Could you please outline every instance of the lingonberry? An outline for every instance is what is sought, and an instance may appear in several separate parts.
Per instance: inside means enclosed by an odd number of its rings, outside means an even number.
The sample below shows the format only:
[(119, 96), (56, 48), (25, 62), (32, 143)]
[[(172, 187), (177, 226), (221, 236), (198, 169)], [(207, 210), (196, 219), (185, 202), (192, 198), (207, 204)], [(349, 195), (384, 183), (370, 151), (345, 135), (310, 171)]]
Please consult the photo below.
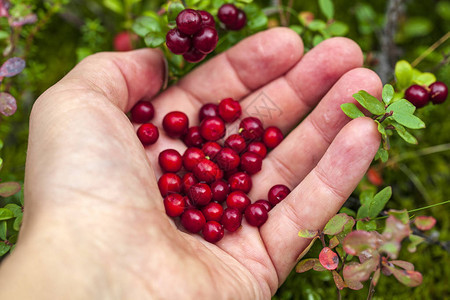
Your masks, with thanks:
[(154, 125), (150, 123), (145, 123), (140, 126), (137, 131), (137, 135), (142, 144), (145, 146), (154, 144), (158, 139), (159, 137), (159, 133), (158, 128)]
[(233, 169), (229, 171), (225, 171), (224, 174), (224, 179), (228, 181), (231, 177), (232, 176), (237, 173), (241, 171), (237, 168), (235, 169)]
[(205, 54), (207, 54), (213, 51), (216, 47), (218, 40), (218, 35), (216, 29), (212, 27), (206, 26), (201, 29), (193, 36), (192, 41), (194, 47), (199, 51)]
[(252, 186), (252, 182), (250, 176), (246, 173), (242, 172), (238, 172), (236, 173), (235, 173), (229, 177), (228, 182), (229, 182), (231, 191), (241, 191), (245, 193), (247, 193), (251, 190)]
[(430, 92), (429, 91), (430, 99), (433, 104), (439, 104), (444, 103), (448, 95), (448, 89), (446, 85), (442, 82), (437, 81), (435, 82), (429, 86)]
[(225, 201), (230, 191), (230, 189), (228, 183), (223, 180), (218, 180), (210, 184), (212, 195), (212, 200), (216, 201), (220, 203)]
[(241, 157), (240, 165), (241, 169), (251, 175), (256, 173), (260, 171), (262, 167), (262, 158), (258, 155), (254, 153), (250, 152), (245, 152)]
[(241, 135), (245, 140), (250, 141), (258, 139), (263, 135), (264, 131), (263, 125), (259, 119), (254, 117), (248, 117), (246, 118), (245, 118), (240, 122), (239, 129)]
[(181, 180), (181, 189), (184, 194), (187, 194), (191, 186), (198, 183), (198, 182), (193, 173), (189, 172), (185, 174)]
[(154, 108), (152, 104), (150, 102), (146, 101), (138, 101), (131, 110), (131, 120), (136, 123), (145, 123), (151, 120), (154, 116)]
[(259, 200), (253, 203), (258, 204), (259, 204), (265, 207), (265, 209), (269, 212), (272, 208), (272, 206), (269, 201), (262, 199)]
[(222, 150), (217, 154), (216, 161), (219, 167), (224, 171), (229, 171), (235, 169), (239, 166), (240, 161), (240, 157), (239, 156), (233, 149), (229, 148), (222, 148)]
[(286, 198), (291, 191), (290, 190), (287, 186), (280, 184), (274, 186), (269, 190), (268, 195), (268, 200), (272, 206), (274, 206)]
[(226, 139), (224, 145), (229, 148), (233, 149), (235, 152), (239, 154), (243, 152), (246, 148), (246, 143), (244, 139), (241, 135), (237, 134), (232, 134)]
[(235, 232), (241, 226), (242, 218), (242, 213), (236, 208), (229, 208), (231, 207), (224, 209), (223, 215), (221, 221), (222, 224), (225, 229), (231, 232)]
[(167, 134), (171, 137), (175, 138), (180, 137), (187, 132), (189, 124), (189, 121), (187, 116), (183, 112), (177, 111), (172, 111), (174, 112), (170, 112), (164, 117), (163, 122), (163, 127)]
[(209, 221), (215, 221), (220, 222), (221, 218), (223, 214), (223, 206), (216, 202), (209, 202), (202, 210), (202, 212), (205, 217), (206, 220)]
[(158, 159), (159, 164), (163, 172), (168, 172), (175, 173), (179, 171), (181, 169), (182, 165), (182, 158), (178, 151), (177, 151), (173, 149), (166, 149), (159, 154)]
[(235, 23), (237, 19), (238, 11), (237, 7), (232, 4), (224, 4), (219, 8), (218, 13), (218, 17), (221, 22), (226, 25), (231, 25)]
[(186, 207), (186, 205), (185, 198), (179, 194), (170, 194), (164, 198), (164, 204), (165, 210), (167, 215), (171, 217), (177, 217), (181, 215), (184, 211)]
[(256, 154), (260, 156), (261, 158), (265, 158), (267, 153), (267, 149), (263, 142), (253, 142), (249, 144), (247, 148), (247, 152), (251, 152)]
[(183, 33), (176, 28), (172, 28), (174, 29), (169, 30), (167, 34), (166, 35), (166, 44), (168, 48), (172, 53), (180, 55), (186, 53), (191, 47), (191, 38), (187, 35)]
[(207, 221), (202, 230), (202, 233), (205, 240), (211, 243), (215, 243), (219, 241), (223, 238), (224, 234), (224, 230), (221, 224), (215, 221)]
[(214, 18), (209, 12), (201, 10), (196, 11), (200, 14), (202, 21), (202, 26), (208, 26), (215, 27), (215, 22)]
[(194, 208), (190, 208), (185, 211), (181, 216), (181, 223), (184, 228), (188, 231), (192, 233), (197, 233), (202, 229), (206, 222), (205, 218), (200, 210)]
[(199, 149), (194, 147), (191, 147), (186, 149), (184, 153), (182, 158), (182, 162), (184, 167), (187, 171), (192, 171), (197, 164), (203, 159), (205, 158), (205, 154)]
[(231, 98), (226, 98), (221, 101), (218, 106), (219, 111), (219, 115), (224, 121), (228, 123), (232, 122), (236, 120), (241, 116), (242, 112), (241, 106), (240, 106), (239, 102), (234, 100)]
[(263, 141), (267, 148), (273, 149), (274, 148), (280, 144), (283, 139), (283, 135), (280, 129), (276, 127), (272, 126), (267, 128), (266, 129), (263, 135)]
[(212, 193), (210, 188), (207, 184), (203, 183), (198, 183), (191, 186), (188, 192), (188, 197), (191, 201), (192, 204), (196, 206), (203, 206), (207, 204), (211, 201), (212, 197)]
[(245, 213), (244, 213), (246, 221), (252, 226), (259, 227), (265, 223), (267, 221), (268, 217), (268, 212), (264, 206), (260, 204), (254, 203), (245, 208)]
[(202, 136), (205, 140), (211, 141), (215, 141), (220, 139), (224, 136), (226, 131), (224, 122), (218, 117), (208, 117), (204, 119), (203, 120), (200, 125), (200, 132)]
[(419, 85), (411, 85), (405, 92), (405, 99), (406, 99), (413, 104), (416, 108), (420, 108), (424, 106), (428, 103), (429, 99), (429, 95), (427, 90), (423, 87)]
[(187, 147), (201, 147), (204, 142), (204, 140), (201, 135), (199, 126), (192, 126), (194, 127), (190, 127), (185, 135), (184, 134), (183, 141)]
[(165, 173), (160, 177), (158, 181), (158, 185), (161, 195), (164, 197), (170, 194), (175, 193), (180, 193), (181, 189), (181, 181), (180, 177), (176, 174), (172, 173)]
[(226, 26), (227, 29), (230, 30), (234, 30), (236, 31), (242, 29), (246, 24), (246, 15), (244, 11), (240, 9), (238, 9), (237, 16), (235, 22)]
[(193, 172), (195, 176), (199, 181), (203, 181), (209, 183), (210, 183), (219, 179), (223, 176), (217, 165), (213, 162), (207, 159), (201, 159), (194, 167)]
[(199, 51), (194, 47), (190, 47), (192, 48), (187, 52), (183, 54), (183, 58), (188, 62), (193, 63), (199, 62), (205, 58), (206, 56), (207, 55)]
[(210, 103), (206, 103), (208, 104), (204, 104), (200, 109), (199, 114), (199, 122), (201, 122), (204, 118), (209, 117), (217, 117), (219, 116), (218, 111), (218, 107), (216, 104)]
[(231, 193), (227, 197), (226, 201), (227, 207), (232, 208), (237, 208), (242, 214), (246, 208), (251, 204), (251, 201), (249, 197), (244, 193), (240, 191), (235, 191)]
[(220, 152), (222, 148), (218, 143), (214, 142), (206, 142), (202, 147), (202, 152), (203, 150), (204, 154), (210, 158), (210, 160), (215, 161), (216, 158), (218, 153)]
[(202, 27), (202, 18), (200, 14), (195, 10), (191, 9), (184, 9), (184, 10), (180, 12), (176, 18), (176, 22), (178, 29), (178, 30), (187, 35), (191, 35), (194, 34), (199, 31)]

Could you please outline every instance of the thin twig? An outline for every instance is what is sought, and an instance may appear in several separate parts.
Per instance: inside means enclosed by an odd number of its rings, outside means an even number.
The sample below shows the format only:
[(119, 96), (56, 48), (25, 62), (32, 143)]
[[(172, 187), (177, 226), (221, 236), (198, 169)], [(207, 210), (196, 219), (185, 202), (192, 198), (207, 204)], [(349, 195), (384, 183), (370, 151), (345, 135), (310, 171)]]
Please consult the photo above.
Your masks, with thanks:
[(373, 284), (373, 280), (372, 279), (369, 287), (369, 291), (368, 295), (367, 300), (371, 300), (372, 299), (375, 292), (375, 289)]
[(449, 31), (437, 41), (427, 49), (418, 57), (411, 63), (412, 68), (413, 67), (417, 66), (420, 62), (437, 48), (446, 41), (450, 38), (450, 31)]
[(421, 194), (427, 203), (431, 203), (432, 202), (431, 198), (428, 193), (426, 189), (416, 174), (409, 169), (405, 164), (400, 164), (399, 168), (404, 174), (408, 176), (417, 189)]

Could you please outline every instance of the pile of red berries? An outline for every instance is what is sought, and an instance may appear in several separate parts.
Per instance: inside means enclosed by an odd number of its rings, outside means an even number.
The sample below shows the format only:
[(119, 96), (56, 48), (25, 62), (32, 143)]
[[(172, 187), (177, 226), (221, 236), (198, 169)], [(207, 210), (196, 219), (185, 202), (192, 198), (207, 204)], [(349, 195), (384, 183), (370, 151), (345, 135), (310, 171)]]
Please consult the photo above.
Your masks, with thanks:
[(437, 81), (427, 87), (422, 86), (418, 85), (411, 85), (405, 92), (405, 98), (413, 104), (416, 108), (420, 108), (426, 105), (430, 100), (434, 104), (439, 104), (444, 103), (446, 99), (448, 94), (448, 89), (446, 85), (442, 82)]
[[(189, 127), (189, 119), (182, 111), (169, 112), (163, 119), (162, 126), (169, 137), (181, 139), (188, 147), (182, 155), (174, 149), (166, 149), (160, 153), (158, 159), (160, 167), (164, 174), (158, 179), (158, 186), (161, 194), (164, 198), (164, 204), (167, 215), (174, 218), (180, 217), (182, 226), (191, 233), (202, 232), (204, 239), (212, 243), (218, 242), (224, 235), (224, 229), (232, 233), (240, 228), (243, 215), (249, 225), (259, 227), (265, 223), (270, 209), (285, 198), (290, 192), (289, 188), (280, 184), (273, 186), (269, 191), (267, 200), (262, 199), (252, 203), (248, 195), (252, 187), (251, 175), (260, 171), (268, 149), (272, 149), (282, 142), (283, 136), (281, 130), (275, 127), (264, 128), (262, 123), (257, 117), (244, 117), (239, 124), (239, 132), (226, 137), (226, 124), (239, 120), (242, 111), (239, 102), (227, 97), (218, 104), (209, 103), (202, 106), (199, 112), (199, 126)], [(130, 113), (133, 122), (148, 122), (153, 115), (153, 107), (149, 108), (149, 102), (139, 101)], [(140, 126), (136, 134), (144, 145), (150, 145), (149, 140), (155, 136), (149, 128), (156, 127), (149, 122)]]

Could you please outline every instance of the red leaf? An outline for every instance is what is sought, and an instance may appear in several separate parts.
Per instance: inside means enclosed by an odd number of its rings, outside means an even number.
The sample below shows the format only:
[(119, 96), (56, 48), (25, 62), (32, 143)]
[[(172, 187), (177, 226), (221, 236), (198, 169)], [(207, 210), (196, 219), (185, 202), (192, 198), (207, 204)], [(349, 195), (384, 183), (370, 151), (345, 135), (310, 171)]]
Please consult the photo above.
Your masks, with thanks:
[(19, 27), (28, 24), (32, 24), (36, 22), (37, 20), (37, 16), (34, 14), (30, 14), (26, 16), (25, 16), (13, 21), (11, 25), (11, 26), (15, 27)]
[(13, 195), (20, 191), (21, 187), (21, 186), (19, 183), (15, 182), (3, 182), (5, 183), (0, 183), (0, 196), (4, 197), (8, 197)]
[(14, 57), (9, 59), (0, 67), (0, 77), (11, 77), (16, 75), (20, 73), (24, 69), (26, 64), (24, 60), (18, 57)]
[(319, 259), (322, 266), (328, 270), (334, 270), (338, 267), (339, 261), (338, 255), (328, 247), (324, 247), (320, 253), (319, 255)]
[(383, 183), (383, 179), (378, 171), (373, 168), (369, 168), (368, 172), (367, 173), (367, 177), (370, 182), (374, 185), (377, 186), (381, 186)]
[(351, 262), (345, 265), (343, 271), (343, 273), (345, 280), (358, 281), (365, 281), (369, 279), (370, 275), (373, 271), (375, 271), (379, 264), (379, 260), (377, 258), (373, 258), (373, 259), (366, 260), (364, 263), (360, 264), (355, 262)]
[(398, 281), (407, 286), (411, 287), (415, 287), (421, 284), (423, 279), (422, 275), (421, 273), (416, 271), (400, 270), (392, 266), (387, 266), (387, 267), (392, 273), (396, 278)]
[(0, 0), (0, 17), (8, 17), (9, 15), (9, 8), (10, 4), (9, 2), (4, 0)]
[(343, 242), (343, 247), (346, 252), (351, 255), (358, 255), (367, 249), (376, 249), (379, 245), (381, 243), (381, 239), (373, 232), (361, 231), (362, 230), (357, 230), (348, 234), (345, 238)]
[(298, 261), (305, 256), (313, 245), (314, 243), (318, 238), (318, 236), (317, 236), (313, 238), (309, 244), (302, 252), (297, 259), (297, 261)]
[(318, 260), (319, 259), (306, 259), (301, 261), (297, 264), (297, 265), (295, 269), (297, 273), (302, 273), (312, 269)]
[(390, 262), (395, 265), (404, 269), (408, 271), (414, 271), (414, 265), (411, 263), (406, 261), (398, 260), (391, 260)]
[(345, 279), (345, 283), (347, 286), (348, 287), (353, 290), (359, 290), (363, 288), (364, 287), (362, 283), (358, 281), (354, 281)]
[(346, 287), (346, 285), (344, 281), (340, 275), (335, 271), (333, 269), (332, 273), (335, 284), (338, 289), (341, 290)]
[(414, 223), (418, 229), (424, 231), (432, 229), (435, 225), (436, 224), (436, 220), (434, 217), (430, 216), (419, 216), (415, 218)]
[(17, 106), (16, 101), (14, 97), (8, 93), (1, 92), (0, 95), (0, 113), (4, 115), (5, 116), (9, 116), (13, 115), (16, 111), (17, 110)]

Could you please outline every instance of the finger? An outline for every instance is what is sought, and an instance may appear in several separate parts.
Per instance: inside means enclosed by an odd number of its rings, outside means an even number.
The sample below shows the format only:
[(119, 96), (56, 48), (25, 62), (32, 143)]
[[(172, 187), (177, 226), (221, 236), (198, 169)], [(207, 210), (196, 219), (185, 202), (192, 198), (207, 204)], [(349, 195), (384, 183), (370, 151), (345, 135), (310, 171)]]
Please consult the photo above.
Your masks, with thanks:
[[(278, 178), (278, 183), (284, 184), (292, 188), (298, 185), (319, 161), (335, 137), (339, 132), (350, 120), (341, 110), (340, 105), (348, 102), (357, 103), (352, 95), (360, 90), (364, 90), (377, 97), (381, 97), (381, 90), (382, 84), (377, 74), (368, 69), (359, 68), (350, 71), (340, 78), (338, 82), (333, 86), (318, 105), (306, 118), (303, 122), (288, 135), (278, 147), (273, 150), (263, 162), (264, 166), (262, 171), (252, 177), (255, 186), (266, 186), (268, 182), (272, 182), (271, 178)], [(254, 189), (252, 192), (253, 199), (267, 198), (267, 189)]]
[(261, 234), (268, 251), (277, 270), (280, 282), (283, 282), (295, 263), (298, 256), (311, 240), (298, 238), (298, 232), (301, 228), (314, 230), (323, 228), (325, 224), (339, 209), (355, 188), (365, 173), (376, 152), (380, 142), (380, 138), (375, 124), (372, 120), (365, 118), (359, 118), (352, 121), (342, 129), (318, 164), (311, 172), (290, 194), (287, 198), (271, 210), (269, 219), (261, 229)]

